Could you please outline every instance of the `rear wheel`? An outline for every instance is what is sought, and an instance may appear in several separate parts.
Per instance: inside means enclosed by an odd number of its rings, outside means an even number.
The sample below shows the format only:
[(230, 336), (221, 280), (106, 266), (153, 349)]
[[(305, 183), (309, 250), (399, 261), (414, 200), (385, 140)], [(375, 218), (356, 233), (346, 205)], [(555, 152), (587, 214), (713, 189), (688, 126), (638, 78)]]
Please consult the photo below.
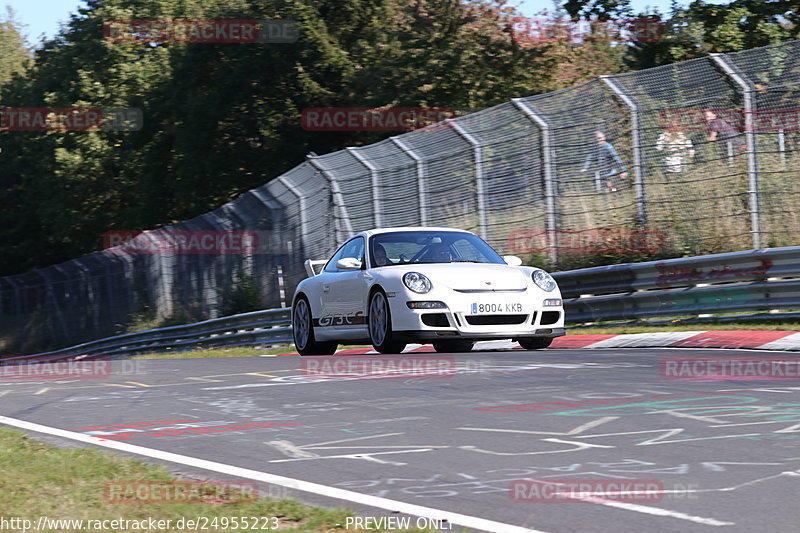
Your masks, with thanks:
[(553, 341), (553, 337), (526, 337), (517, 339), (519, 343), (524, 349), (531, 350), (543, 349), (549, 347)]
[(395, 341), (392, 329), (391, 313), (387, 299), (382, 290), (376, 290), (370, 298), (368, 322), (368, 326), (370, 339), (373, 346), (378, 352), (385, 354), (390, 354), (401, 353), (407, 344), (396, 340)]
[(464, 340), (451, 340), (447, 341), (436, 341), (432, 343), (436, 352), (442, 353), (465, 352), (471, 351), (474, 345), (474, 341)]
[(295, 346), (299, 354), (304, 356), (317, 355), (330, 355), (334, 353), (338, 347), (338, 343), (334, 342), (317, 342), (315, 339), (311, 311), (307, 300), (301, 296), (296, 301), (292, 311), (292, 330)]

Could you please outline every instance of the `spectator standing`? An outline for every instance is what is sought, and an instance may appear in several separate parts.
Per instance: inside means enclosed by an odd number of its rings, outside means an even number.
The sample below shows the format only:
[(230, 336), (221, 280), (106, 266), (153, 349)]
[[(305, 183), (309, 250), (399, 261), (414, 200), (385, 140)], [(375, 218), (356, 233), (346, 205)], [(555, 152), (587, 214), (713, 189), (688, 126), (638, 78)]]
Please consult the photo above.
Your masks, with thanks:
[(622, 179), (626, 179), (628, 175), (626, 167), (621, 160), (612, 144), (607, 142), (605, 134), (599, 131), (594, 133), (596, 144), (589, 153), (580, 172), (585, 172), (592, 168), (596, 169), (600, 174), (605, 183), (604, 191), (613, 192), (617, 191), (616, 177), (618, 176)]
[(656, 145), (656, 150), (666, 152), (664, 159), (665, 172), (670, 173), (679, 173), (685, 171), (687, 163), (694, 157), (695, 153), (692, 142), (677, 126), (671, 126), (659, 136)]
[(746, 145), (741, 138), (739, 131), (730, 124), (717, 116), (712, 110), (705, 110), (704, 114), (709, 130), (709, 141), (723, 141), (721, 146), (724, 156), (727, 155), (727, 147), (729, 142), (735, 152), (746, 150)]

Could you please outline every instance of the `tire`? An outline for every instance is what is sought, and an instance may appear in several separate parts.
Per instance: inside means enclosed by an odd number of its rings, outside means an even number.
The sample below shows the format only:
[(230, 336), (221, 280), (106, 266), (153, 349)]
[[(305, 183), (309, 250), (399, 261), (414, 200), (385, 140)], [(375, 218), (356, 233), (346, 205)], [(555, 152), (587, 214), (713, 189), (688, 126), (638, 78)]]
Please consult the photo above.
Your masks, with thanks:
[(448, 341), (436, 341), (432, 343), (436, 352), (441, 353), (468, 352), (471, 351), (474, 345), (474, 341), (464, 340), (452, 340)]
[(371, 295), (369, 303), (368, 328), (370, 340), (375, 350), (383, 354), (400, 354), (406, 346), (406, 343), (394, 340), (392, 328), (391, 313), (390, 308), (385, 293), (379, 289)]
[(338, 343), (334, 342), (316, 342), (314, 334), (312, 316), (310, 306), (306, 298), (303, 296), (297, 298), (292, 310), (292, 331), (295, 346), (299, 354), (303, 356), (324, 355), (332, 355), (338, 347)]
[(553, 337), (525, 337), (517, 339), (517, 340), (522, 347), (527, 350), (532, 350), (543, 349), (549, 347), (553, 341)]

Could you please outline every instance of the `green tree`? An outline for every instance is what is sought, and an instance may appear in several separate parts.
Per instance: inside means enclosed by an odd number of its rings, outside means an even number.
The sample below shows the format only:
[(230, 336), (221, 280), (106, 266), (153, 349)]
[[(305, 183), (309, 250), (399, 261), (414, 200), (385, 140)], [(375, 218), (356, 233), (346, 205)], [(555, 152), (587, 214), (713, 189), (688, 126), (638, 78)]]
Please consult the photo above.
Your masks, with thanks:
[(712, 4), (697, 0), (685, 7), (673, 2), (670, 16), (655, 15), (664, 22), (664, 37), (656, 42), (639, 42), (630, 47), (626, 59), (626, 65), (635, 70), (706, 56), (710, 53), (733, 52), (787, 41), (800, 38), (800, 13), (795, 2), (787, 0), (735, 0), (727, 4)]
[[(5, 132), (1, 134), (5, 147), (2, 177), (5, 227), (0, 228), (0, 245), (5, 246), (0, 271), (6, 274), (71, 258), (99, 248), (104, 231), (155, 227), (204, 213), (302, 162), (308, 152), (326, 153), (350, 145), (371, 142), (387, 134), (307, 132), (300, 128), (300, 111), (308, 106), (407, 106), (482, 107), (531, 91), (536, 70), (535, 53), (521, 49), (508, 33), (508, 9), (488, 1), (422, 0), (413, 3), (397, 0), (301, 0), (291, 3), (268, 0), (160, 0), (144, 3), (133, 0), (88, 0), (59, 35), (37, 50), (34, 65), (26, 77), (8, 85), (2, 95), (5, 105), (25, 107), (58, 106), (138, 107), (144, 111), (144, 127), (138, 132)], [(294, 44), (257, 44), (113, 43), (103, 39), (103, 23), (111, 19), (158, 19), (203, 18), (296, 19), (300, 27), (301, 38)]]
[(0, 18), (0, 85), (4, 85), (16, 74), (23, 73), (31, 57), (31, 52), (24, 35), (24, 25), (17, 20), (15, 12), (10, 6), (6, 6), (4, 16)]

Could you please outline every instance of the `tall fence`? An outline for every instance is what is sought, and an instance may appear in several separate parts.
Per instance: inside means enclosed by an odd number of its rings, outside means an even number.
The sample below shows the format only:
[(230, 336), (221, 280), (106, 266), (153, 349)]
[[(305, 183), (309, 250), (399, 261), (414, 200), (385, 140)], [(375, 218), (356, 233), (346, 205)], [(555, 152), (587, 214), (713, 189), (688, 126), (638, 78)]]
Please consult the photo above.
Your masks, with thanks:
[(157, 230), (161, 232), (250, 230), (258, 236), (258, 245), (242, 254), (134, 253), (123, 248), (109, 248), (72, 261), (0, 279), (0, 352), (23, 352), (68, 345), (125, 331), (132, 322), (181, 323), (246, 311), (241, 306), (279, 307), (285, 305), (297, 282), (304, 277), (303, 259), (325, 257), (347, 235), (367, 228), (412, 225), (458, 227), (476, 232), (499, 250), (551, 268), (582, 266), (582, 259), (636, 251), (663, 258), (799, 244), (800, 223), (800, 40), (737, 53), (717, 55), (640, 71), (598, 78), (560, 91), (518, 99), (370, 145), (312, 157), (285, 174), (205, 215)]

